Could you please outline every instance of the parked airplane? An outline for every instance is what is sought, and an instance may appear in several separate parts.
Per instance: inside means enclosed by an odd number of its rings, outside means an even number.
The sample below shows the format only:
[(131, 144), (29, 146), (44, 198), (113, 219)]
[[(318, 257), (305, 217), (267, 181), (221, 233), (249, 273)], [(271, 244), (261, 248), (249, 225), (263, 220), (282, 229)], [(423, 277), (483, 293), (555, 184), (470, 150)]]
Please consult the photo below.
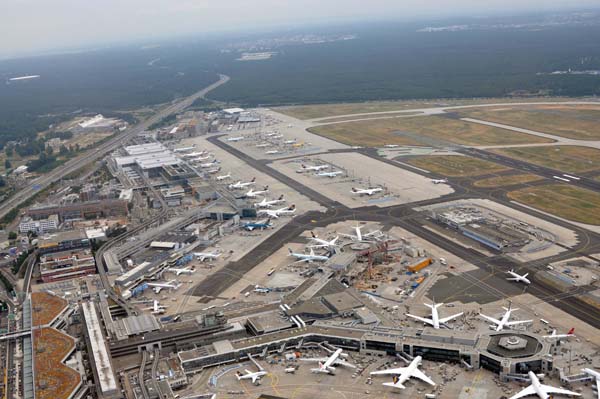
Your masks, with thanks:
[(431, 309), (431, 318), (426, 318), (409, 314), (408, 313), (405, 315), (420, 321), (421, 321), (434, 327), (434, 329), (439, 329), (441, 325), (447, 324), (445, 323), (460, 316), (464, 313), (462, 312), (443, 318), (439, 319), (438, 308), (444, 304), (442, 303), (436, 304), (434, 300), (432, 304), (423, 304)]
[(446, 179), (431, 179), (431, 182), (434, 184), (441, 184), (446, 183), (449, 181)]
[(242, 189), (255, 184), (255, 182), (256, 178), (254, 177), (251, 181), (247, 182), (237, 181), (239, 182), (234, 183), (229, 185), (228, 188), (233, 189)]
[(301, 166), (303, 171), (313, 171), (318, 172), (322, 170), (330, 168), (330, 165), (325, 165), (307, 166), (303, 164)]
[(272, 144), (270, 143), (264, 143), (260, 144), (258, 144), (257, 143), (256, 148), (264, 148), (272, 146)]
[(393, 383), (384, 383), (383, 385), (401, 389), (405, 389), (404, 383), (412, 377), (417, 378), (433, 386), (437, 385), (432, 380), (419, 369), (422, 361), (422, 356), (416, 356), (407, 367), (403, 367), (384, 370), (371, 372), (370, 375), (395, 375)]
[(282, 195), (277, 199), (268, 201), (265, 196), (262, 201), (257, 203), (254, 203), (254, 207), (259, 208), (269, 208), (276, 204), (285, 202), (284, 197), (284, 195)]
[(206, 163), (201, 163), (199, 166), (202, 168), (210, 168), (214, 166), (216, 166), (220, 163), (216, 160), (214, 160), (214, 161)]
[(288, 140), (284, 141), (284, 144), (294, 144), (298, 141), (295, 139), (290, 139), (292, 140)]
[(237, 142), (243, 140), (244, 138), (243, 136), (239, 136), (237, 137), (231, 137), (227, 138), (227, 141), (230, 142)]
[(202, 262), (208, 259), (209, 260), (215, 260), (222, 254), (216, 251), (214, 252), (195, 252), (192, 254)]
[(320, 262), (328, 261), (329, 257), (321, 255), (317, 255), (315, 254), (313, 249), (311, 248), (309, 254), (299, 253), (295, 253), (289, 248), (288, 247), (289, 255), (290, 256), (294, 257), (298, 260), (295, 262), (307, 262), (311, 263), (315, 261)]
[(231, 174), (230, 172), (226, 175), (217, 176), (216, 179), (217, 181), (221, 181), (231, 178)]
[(272, 223), (270, 222), (270, 218), (265, 221), (267, 222), (249, 222), (245, 223), (242, 227), (248, 231), (252, 231), (256, 229), (261, 230), (263, 230), (272, 227)]
[(343, 359), (342, 354), (342, 349), (337, 349), (330, 357), (324, 358), (300, 358), (301, 361), (318, 362), (319, 366), (318, 368), (312, 368), (310, 372), (317, 373), (324, 373), (333, 375), (336, 369), (335, 365), (336, 366), (341, 366), (353, 368), (355, 369), (357, 367)]
[(332, 171), (330, 172), (321, 172), (316, 174), (316, 176), (321, 177), (326, 177), (333, 178), (339, 175), (341, 175), (345, 173), (342, 171)]
[(527, 277), (529, 273), (525, 273), (524, 275), (520, 275), (513, 270), (511, 268), (511, 270), (507, 272), (507, 273), (511, 275), (511, 277), (505, 279), (509, 281), (522, 282), (528, 285), (532, 282), (527, 278)]
[(256, 285), (253, 291), (257, 293), (268, 293), (272, 290), (270, 289), (265, 287), (261, 287), (258, 285)]
[(560, 339), (566, 338), (573, 337), (575, 336), (574, 332), (575, 328), (571, 328), (566, 334), (559, 334), (555, 333), (558, 331), (555, 329), (554, 328), (551, 335), (548, 335), (542, 337), (544, 338), (557, 339), (561, 340)]
[(246, 369), (247, 370), (244, 370), (245, 374), (240, 372), (236, 372), (237, 379), (240, 380), (251, 379), (253, 384), (258, 385), (259, 380), (265, 375), (269, 374), (265, 371), (252, 372)]
[(266, 151), (265, 154), (268, 155), (272, 155), (280, 153), (280, 151), (276, 150), (269, 150), (271, 151)]
[(581, 394), (575, 392), (560, 388), (556, 388), (548, 385), (544, 385), (540, 383), (538, 376), (533, 372), (529, 371), (528, 375), (531, 382), (529, 386), (510, 398), (508, 399), (517, 399), (522, 398), (527, 396), (536, 395), (542, 399), (546, 399), (550, 398), (550, 394), (554, 394), (576, 396), (581, 396)]
[(596, 391), (597, 399), (600, 399), (600, 373), (594, 370), (587, 368), (585, 368), (581, 370), (595, 381), (596, 387)]
[(311, 230), (311, 238), (309, 238), (317, 244), (313, 245), (310, 245), (309, 248), (328, 248), (326, 249), (335, 251), (337, 247), (340, 247), (337, 243), (339, 236), (337, 236), (333, 239), (330, 241), (318, 238)]
[(218, 173), (221, 169), (220, 167), (216, 167), (216, 168), (211, 169), (207, 171), (205, 172), (209, 174), (214, 174)]
[(178, 276), (182, 274), (192, 274), (196, 271), (190, 267), (186, 267), (184, 268), (168, 268), (167, 271), (174, 273)]
[(511, 327), (515, 325), (523, 324), (532, 322), (532, 320), (514, 321), (509, 321), (512, 312), (518, 310), (518, 308), (512, 308), (510, 304), (508, 308), (503, 307), (505, 313), (500, 321), (498, 320), (480, 313), (479, 315), (489, 321), (496, 324), (495, 331), (499, 331), (503, 330), (505, 326), (507, 327)]
[(370, 196), (376, 193), (384, 191), (383, 190), (383, 188), (379, 187), (363, 189), (364, 188), (357, 188), (353, 187), (351, 192), (354, 194), (362, 195), (366, 195)]
[(265, 194), (269, 191), (269, 187), (268, 186), (264, 186), (263, 190), (253, 191), (255, 190), (251, 189), (243, 195), (246, 196), (244, 197), (254, 198), (258, 197), (260, 195)]
[(183, 155), (184, 158), (193, 158), (205, 155), (208, 152), (204, 150), (204, 151), (199, 152), (195, 152), (189, 153)]
[(172, 280), (166, 283), (153, 283), (151, 282), (146, 284), (150, 287), (152, 287), (155, 293), (158, 294), (160, 293), (162, 289), (177, 289), (181, 286), (174, 280)]
[(278, 218), (281, 216), (290, 216), (294, 214), (296, 210), (295, 206), (293, 203), (291, 206), (282, 208), (276, 210), (262, 209), (257, 212), (258, 215), (265, 214), (263, 215), (268, 215), (269, 217)]
[(145, 308), (145, 310), (152, 310), (152, 314), (160, 314), (164, 313), (167, 307), (168, 306), (160, 305), (160, 304), (158, 300), (154, 300), (153, 302), (153, 306), (151, 307)]
[(209, 154), (209, 155), (197, 157), (190, 160), (192, 162), (198, 162), (210, 159), (211, 157), (212, 159), (212, 155)]
[(400, 146), (396, 144), (386, 144), (385, 143), (384, 148), (397, 148)]
[(353, 241), (357, 241), (360, 242), (368, 240), (368, 238), (380, 233), (380, 231), (378, 230), (374, 231), (364, 234), (361, 233), (361, 229), (365, 226), (357, 226), (353, 229), (355, 230), (355, 234), (348, 234), (340, 233), (340, 235), (349, 238)]

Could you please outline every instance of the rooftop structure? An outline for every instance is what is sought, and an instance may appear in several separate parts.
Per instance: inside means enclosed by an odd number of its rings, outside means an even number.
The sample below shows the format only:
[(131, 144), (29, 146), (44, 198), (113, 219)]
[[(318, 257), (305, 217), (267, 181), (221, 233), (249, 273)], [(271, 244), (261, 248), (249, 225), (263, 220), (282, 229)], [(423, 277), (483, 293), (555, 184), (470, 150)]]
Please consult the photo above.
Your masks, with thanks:
[(64, 205), (52, 204), (46, 204), (33, 207), (27, 211), (27, 215), (36, 220), (47, 218), (51, 215), (57, 214), (60, 221), (78, 219), (86, 219), (97, 217), (122, 216), (128, 214), (127, 201), (115, 199), (100, 200), (93, 201), (79, 202)]
[(96, 273), (96, 264), (90, 248), (83, 248), (65, 251), (46, 254), (40, 256), (40, 267), (41, 277), (44, 282), (49, 282), (65, 280)]
[(129, 155), (143, 155), (152, 153), (161, 152), (167, 150), (161, 143), (156, 142), (150, 143), (137, 145), (133, 145), (124, 147), (125, 152)]
[(114, 322), (113, 326), (115, 333), (118, 337), (126, 338), (130, 336), (143, 334), (147, 332), (159, 330), (161, 326), (158, 322), (155, 317), (147, 314), (143, 314), (138, 316), (130, 316), (126, 318), (120, 319)]
[(22, 233), (34, 232), (38, 234), (44, 234), (49, 232), (53, 232), (57, 230), (59, 225), (59, 220), (58, 215), (54, 214), (45, 219), (35, 220), (29, 217), (24, 217), (21, 221), (19, 225), (19, 231)]
[(80, 374), (63, 363), (75, 348), (75, 339), (53, 328), (47, 327), (43, 328), (34, 330), (33, 335), (34, 356), (35, 396), (36, 399), (69, 399), (73, 397), (76, 391), (82, 383)]
[(93, 302), (82, 302), (81, 307), (86, 327), (85, 331), (87, 340), (89, 341), (90, 347), (89, 353), (93, 365), (99, 393), (106, 397), (117, 396), (118, 394), (117, 384), (103, 333), (101, 324), (95, 307)]
[(31, 294), (32, 324), (35, 327), (51, 325), (56, 318), (66, 310), (68, 304), (66, 300), (57, 296), (44, 292), (35, 292)]

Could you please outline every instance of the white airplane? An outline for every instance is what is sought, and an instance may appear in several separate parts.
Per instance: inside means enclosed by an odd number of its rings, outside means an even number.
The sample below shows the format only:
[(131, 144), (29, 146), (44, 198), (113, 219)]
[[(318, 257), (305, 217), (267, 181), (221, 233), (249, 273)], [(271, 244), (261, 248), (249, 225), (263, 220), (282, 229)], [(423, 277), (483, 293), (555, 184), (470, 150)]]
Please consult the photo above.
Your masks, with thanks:
[(585, 368), (581, 370), (589, 376), (594, 380), (595, 380), (596, 388), (596, 394), (598, 399), (600, 399), (600, 373), (594, 370), (587, 368)]
[(255, 182), (256, 178), (254, 177), (251, 181), (247, 182), (237, 181), (239, 182), (234, 183), (229, 185), (228, 188), (233, 189), (242, 189), (255, 184)]
[(307, 166), (303, 164), (301, 166), (303, 171), (313, 171), (318, 172), (322, 170), (330, 168), (330, 165), (325, 165)]
[(266, 151), (265, 154), (268, 155), (272, 155), (280, 153), (280, 151), (276, 150), (269, 150), (271, 151)]
[(237, 142), (243, 140), (244, 138), (243, 136), (240, 136), (236, 137), (231, 137), (227, 138), (227, 140), (225, 141), (232, 142)]
[(529, 386), (510, 398), (508, 399), (517, 399), (522, 398), (527, 396), (536, 395), (542, 399), (546, 399), (550, 398), (550, 394), (554, 394), (576, 396), (581, 396), (581, 394), (575, 392), (560, 388), (556, 388), (551, 386), (541, 384), (537, 375), (531, 371), (529, 371), (528, 375), (530, 379), (531, 383)]
[(230, 172), (226, 175), (221, 175), (216, 177), (216, 179), (217, 181), (221, 181), (231, 178), (231, 174)]
[(216, 168), (210, 169), (209, 170), (205, 172), (209, 174), (215, 174), (217, 173), (222, 169), (219, 167)]
[(319, 366), (318, 368), (312, 368), (311, 372), (315, 373), (319, 373), (334, 374), (336, 367), (334, 366), (343, 366), (352, 368), (356, 369), (356, 366), (347, 362), (347, 361), (343, 359), (342, 349), (337, 349), (330, 357), (324, 358), (300, 358), (301, 361), (318, 362)]
[(214, 161), (206, 163), (201, 163), (199, 166), (202, 168), (210, 168), (219, 164), (220, 163), (216, 160), (214, 160)]
[(251, 379), (253, 384), (258, 385), (259, 380), (265, 375), (269, 374), (265, 371), (252, 372), (246, 369), (247, 370), (244, 370), (245, 374), (244, 374), (240, 372), (236, 372), (237, 379), (240, 380)]
[(257, 293), (268, 293), (272, 290), (270, 289), (265, 287), (261, 287), (257, 285), (256, 285), (253, 291)]
[(168, 306), (160, 305), (160, 304), (158, 300), (154, 300), (153, 302), (153, 306), (148, 308), (145, 308), (145, 310), (152, 310), (152, 314), (160, 314), (164, 313), (167, 307)]
[(196, 152), (188, 153), (183, 155), (184, 158), (193, 158), (205, 155), (208, 152), (206, 151), (202, 151), (200, 152)]
[(318, 238), (311, 230), (311, 237), (310, 239), (316, 243), (315, 245), (311, 245), (308, 247), (313, 248), (324, 248), (331, 249), (335, 250), (339, 245), (336, 244), (339, 238), (339, 236), (337, 236), (333, 239), (330, 241)]
[(162, 289), (178, 289), (180, 285), (176, 283), (176, 280), (172, 280), (166, 283), (153, 283), (151, 282), (146, 284), (150, 287), (152, 287), (155, 293), (158, 294), (160, 293)]
[(256, 148), (264, 148), (272, 146), (272, 144), (270, 143), (264, 143), (260, 144), (258, 144), (257, 143)]
[(532, 282), (527, 278), (527, 277), (529, 273), (525, 273), (524, 275), (520, 275), (513, 270), (511, 268), (511, 270), (507, 272), (507, 273), (511, 275), (511, 277), (505, 279), (509, 281), (522, 282), (528, 285)]
[(558, 331), (555, 329), (554, 328), (551, 334), (552, 335), (548, 335), (542, 337), (544, 338), (557, 339), (561, 340), (560, 339), (566, 338), (573, 337), (576, 335), (574, 334), (575, 328), (571, 328), (566, 334), (559, 334), (555, 333)]
[(464, 313), (462, 312), (443, 318), (439, 318), (438, 309), (443, 303), (436, 304), (434, 300), (432, 304), (423, 304), (431, 309), (431, 318), (426, 318), (409, 314), (408, 313), (405, 315), (430, 325), (435, 329), (439, 329), (441, 324), (442, 325), (446, 324), (447, 322), (460, 316)]
[(192, 162), (198, 162), (210, 159), (211, 157), (212, 159), (212, 155), (209, 154), (209, 155), (197, 157), (190, 160)]
[(383, 148), (397, 148), (400, 146), (396, 144), (387, 144), (383, 146), (385, 147)]
[(306, 262), (311, 263), (315, 261), (320, 262), (328, 261), (329, 257), (321, 255), (316, 255), (314, 252), (313, 248), (310, 249), (310, 253), (309, 254), (299, 253), (295, 253), (289, 248), (288, 247), (289, 255), (297, 259), (296, 263), (297, 262)]
[(261, 214), (278, 219), (281, 216), (290, 216), (294, 214), (296, 210), (295, 206), (293, 203), (291, 206), (282, 208), (276, 210), (262, 209), (257, 212), (258, 215), (262, 215)]
[(376, 193), (384, 191), (383, 190), (383, 188), (379, 187), (363, 189), (361, 188), (357, 188), (353, 187), (351, 192), (354, 194), (371, 196)]
[(480, 313), (479, 315), (489, 321), (496, 324), (495, 331), (500, 331), (504, 329), (504, 327), (511, 327), (515, 325), (523, 324), (532, 322), (532, 320), (514, 321), (509, 321), (512, 312), (518, 310), (518, 308), (512, 308), (510, 304), (508, 308), (503, 307), (505, 312), (501, 320), (498, 320), (494, 318), (484, 315)]
[(370, 375), (395, 375), (394, 382), (390, 383), (384, 383), (383, 385), (401, 389), (405, 389), (404, 383), (412, 377), (417, 378), (433, 386), (437, 385), (432, 380), (419, 369), (422, 361), (422, 356), (416, 356), (407, 367), (403, 367), (384, 370), (371, 372)]
[(284, 141), (284, 144), (294, 144), (298, 141), (295, 139), (290, 139), (292, 140), (288, 140)]
[(259, 196), (259, 195), (266, 194), (269, 190), (268, 186), (266, 186), (262, 189), (264, 190), (253, 191), (255, 190), (251, 189), (243, 195), (246, 197), (253, 198), (255, 198)]
[(333, 178), (344, 173), (343, 171), (332, 171), (330, 172), (320, 172), (316, 174), (316, 176), (321, 177), (326, 177)]
[(356, 241), (360, 242), (365, 241), (369, 238), (381, 232), (378, 230), (374, 231), (364, 234), (361, 233), (361, 229), (365, 226), (357, 226), (353, 229), (355, 229), (355, 235), (349, 234), (340, 233), (340, 235), (351, 239), (352, 241)]
[(202, 262), (208, 259), (209, 260), (214, 260), (221, 256), (221, 253), (214, 251), (216, 252), (195, 252), (192, 254)]
[(272, 133), (268, 133), (264, 136), (269, 137), (273, 137), (277, 135), (277, 133), (275, 132), (270, 132)]
[(277, 199), (268, 201), (265, 196), (262, 201), (254, 204), (255, 208), (269, 208), (276, 204), (285, 202), (284, 197), (284, 195), (282, 195)]
[(168, 268), (167, 271), (174, 273), (178, 276), (182, 274), (192, 274), (196, 271), (190, 267), (186, 267), (184, 268)]
[(431, 179), (431, 182), (434, 184), (441, 184), (446, 183), (449, 181), (446, 179)]

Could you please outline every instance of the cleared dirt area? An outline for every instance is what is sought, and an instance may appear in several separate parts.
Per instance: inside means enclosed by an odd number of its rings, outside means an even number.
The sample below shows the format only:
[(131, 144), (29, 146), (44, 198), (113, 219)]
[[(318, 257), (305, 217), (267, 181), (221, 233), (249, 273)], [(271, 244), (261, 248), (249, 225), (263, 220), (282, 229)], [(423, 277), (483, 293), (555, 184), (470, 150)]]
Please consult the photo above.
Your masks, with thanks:
[(543, 146), (539, 147), (528, 147), (497, 149), (491, 151), (504, 155), (538, 165), (566, 172), (580, 173), (600, 170), (600, 150), (588, 147), (572, 146)]
[(593, 225), (600, 225), (600, 194), (594, 192), (589, 190), (564, 184), (552, 184), (525, 188), (508, 193), (509, 198), (565, 219)]
[(427, 156), (411, 158), (406, 162), (412, 165), (441, 175), (455, 177), (476, 176), (505, 171), (510, 169), (501, 165), (466, 156), (453, 155), (447, 156)]
[(501, 187), (522, 184), (542, 180), (543, 178), (539, 176), (531, 174), (514, 174), (516, 175), (498, 176), (479, 180), (474, 183), (474, 186), (478, 187), (487, 188)]
[(469, 110), (463, 110), (459, 112), (461, 116), (489, 121), (542, 132), (577, 140), (600, 140), (600, 106), (586, 105), (571, 106), (561, 105), (545, 105), (547, 106), (515, 107), (481, 108)]
[(359, 121), (313, 127), (310, 131), (346, 144), (364, 146), (379, 146), (387, 144), (416, 145), (420, 143), (419, 137), (424, 136), (430, 140), (438, 140), (449, 143), (464, 145), (499, 145), (541, 143), (553, 142), (551, 140), (531, 135), (445, 117), (437, 116), (418, 116), (418, 117), (383, 119)]

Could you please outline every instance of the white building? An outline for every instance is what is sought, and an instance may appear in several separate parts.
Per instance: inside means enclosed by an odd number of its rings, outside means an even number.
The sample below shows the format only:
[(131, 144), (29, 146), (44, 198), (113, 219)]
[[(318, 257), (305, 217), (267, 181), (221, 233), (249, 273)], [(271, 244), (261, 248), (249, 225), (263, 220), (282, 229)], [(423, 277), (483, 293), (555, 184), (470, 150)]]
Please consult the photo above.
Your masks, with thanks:
[(50, 215), (47, 219), (35, 220), (28, 217), (22, 219), (19, 225), (19, 231), (22, 233), (34, 232), (38, 234), (44, 234), (50, 232), (57, 231), (59, 224), (59, 220), (58, 215), (54, 214), (55, 215)]

